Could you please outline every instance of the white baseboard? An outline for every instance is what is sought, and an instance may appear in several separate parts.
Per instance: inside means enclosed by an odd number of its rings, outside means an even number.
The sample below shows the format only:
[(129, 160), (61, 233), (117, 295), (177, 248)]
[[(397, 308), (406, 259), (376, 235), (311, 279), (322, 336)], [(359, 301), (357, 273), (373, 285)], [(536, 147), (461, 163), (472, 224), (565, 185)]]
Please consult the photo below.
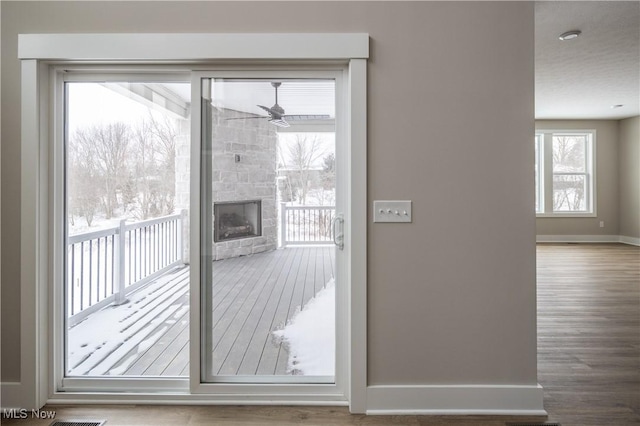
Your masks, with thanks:
[(367, 414), (378, 415), (508, 415), (547, 416), (543, 406), (543, 388), (539, 385), (524, 386), (508, 385), (451, 385), (449, 386), (368, 386), (367, 391)]
[(0, 385), (0, 410), (8, 409), (18, 409), (23, 408), (23, 401), (21, 401), (22, 388), (22, 384), (19, 382), (2, 382)]
[(626, 244), (637, 246), (640, 246), (640, 238), (631, 237), (625, 236), (620, 236), (620, 242)]
[(620, 243), (638, 246), (640, 246), (640, 238), (615, 235), (536, 235), (536, 243)]
[(536, 242), (541, 243), (615, 243), (620, 242), (620, 237), (617, 235), (536, 235)]

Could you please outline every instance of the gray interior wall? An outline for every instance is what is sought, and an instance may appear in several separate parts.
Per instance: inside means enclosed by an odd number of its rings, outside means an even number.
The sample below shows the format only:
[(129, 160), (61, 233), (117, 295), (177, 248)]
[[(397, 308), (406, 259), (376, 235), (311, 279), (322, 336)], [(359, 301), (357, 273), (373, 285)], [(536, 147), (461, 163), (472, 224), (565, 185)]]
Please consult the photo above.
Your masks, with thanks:
[(620, 218), (619, 231), (620, 235), (633, 238), (640, 238), (640, 117), (634, 117), (619, 121), (619, 150), (618, 154), (619, 160), (619, 204)]
[(535, 224), (531, 170), (533, 154), (533, 3), (525, 2), (192, 2), (2, 2), (2, 272), (2, 381), (19, 380), (19, 319), (20, 139), (20, 66), (17, 57), (17, 33), (101, 32), (368, 32), (372, 38), (368, 75), (368, 199), (413, 199), (413, 224), (373, 224), (368, 216), (368, 376), (370, 384), (532, 384), (536, 382), (535, 260)]
[[(614, 120), (538, 120), (535, 124), (536, 130), (596, 130), (596, 204), (597, 217), (559, 218), (536, 218), (537, 235), (618, 235), (619, 229), (618, 200), (618, 122)], [(600, 221), (604, 221), (605, 225), (602, 229), (599, 225)]]

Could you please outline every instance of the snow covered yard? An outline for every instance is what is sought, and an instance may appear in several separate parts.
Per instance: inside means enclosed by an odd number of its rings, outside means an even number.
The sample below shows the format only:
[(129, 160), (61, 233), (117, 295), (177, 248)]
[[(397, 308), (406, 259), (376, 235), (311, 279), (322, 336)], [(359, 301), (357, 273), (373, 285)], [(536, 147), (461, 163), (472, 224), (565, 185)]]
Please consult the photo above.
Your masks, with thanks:
[(324, 288), (317, 293), (294, 317), (292, 321), (281, 330), (274, 331), (274, 335), (284, 340), (289, 346), (289, 356), (288, 369), (294, 374), (300, 375), (329, 376), (335, 375), (335, 282), (332, 278)]

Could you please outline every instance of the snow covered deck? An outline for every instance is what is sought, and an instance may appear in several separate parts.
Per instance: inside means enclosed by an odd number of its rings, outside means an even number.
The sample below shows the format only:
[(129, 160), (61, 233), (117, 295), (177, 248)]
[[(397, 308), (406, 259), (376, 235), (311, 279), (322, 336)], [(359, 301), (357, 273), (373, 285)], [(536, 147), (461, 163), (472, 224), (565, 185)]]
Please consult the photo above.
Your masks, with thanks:
[[(269, 252), (214, 262), (213, 340), (212, 373), (216, 375), (289, 375), (287, 346), (272, 333), (282, 329), (334, 276), (333, 247), (292, 247)], [(94, 313), (68, 331), (68, 361), (67, 374), (71, 376), (119, 375), (138, 376), (184, 376), (188, 374), (189, 343), (189, 267), (183, 267), (172, 270), (128, 296), (129, 303), (118, 306), (109, 306)]]

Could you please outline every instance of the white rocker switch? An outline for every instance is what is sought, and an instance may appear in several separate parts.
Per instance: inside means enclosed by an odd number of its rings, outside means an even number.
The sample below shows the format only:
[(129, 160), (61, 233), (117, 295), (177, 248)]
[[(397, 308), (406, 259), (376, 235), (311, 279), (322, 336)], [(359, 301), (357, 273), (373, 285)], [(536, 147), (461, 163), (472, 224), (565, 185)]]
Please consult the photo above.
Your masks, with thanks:
[(375, 200), (373, 205), (374, 211), (374, 222), (385, 222), (408, 223), (412, 222), (412, 202), (409, 200), (398, 200), (394, 201), (380, 200)]

